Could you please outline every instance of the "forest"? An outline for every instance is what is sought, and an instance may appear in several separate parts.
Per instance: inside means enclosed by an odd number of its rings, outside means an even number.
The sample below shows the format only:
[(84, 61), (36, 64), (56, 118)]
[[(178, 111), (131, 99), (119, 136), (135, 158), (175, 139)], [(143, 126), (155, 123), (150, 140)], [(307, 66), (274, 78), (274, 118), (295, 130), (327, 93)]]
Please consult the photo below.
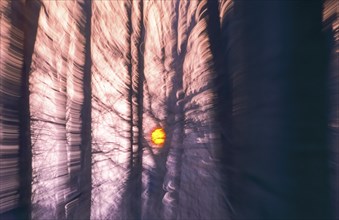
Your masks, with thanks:
[(194, 220), (279, 220), (312, 220), (339, 219), (339, 3), (335, 0), (294, 1), (230, 0), (0, 0), (0, 220), (36, 219), (41, 220), (105, 220), (159, 220), (163, 219)]

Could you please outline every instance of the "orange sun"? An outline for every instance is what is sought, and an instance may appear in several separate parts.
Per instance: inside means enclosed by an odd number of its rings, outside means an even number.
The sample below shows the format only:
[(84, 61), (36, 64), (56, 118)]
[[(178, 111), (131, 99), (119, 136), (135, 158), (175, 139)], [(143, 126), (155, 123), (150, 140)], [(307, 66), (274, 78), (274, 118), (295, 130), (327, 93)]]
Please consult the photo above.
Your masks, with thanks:
[(155, 146), (158, 148), (162, 147), (164, 143), (166, 138), (166, 134), (163, 128), (157, 128), (153, 130), (151, 134), (151, 139), (154, 144), (158, 146)]

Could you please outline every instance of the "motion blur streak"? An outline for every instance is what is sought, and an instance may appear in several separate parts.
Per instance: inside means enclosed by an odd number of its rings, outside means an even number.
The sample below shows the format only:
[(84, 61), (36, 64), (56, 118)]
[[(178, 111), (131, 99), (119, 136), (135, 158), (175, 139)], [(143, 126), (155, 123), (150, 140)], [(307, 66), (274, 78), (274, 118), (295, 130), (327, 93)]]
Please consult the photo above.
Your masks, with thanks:
[(1, 170), (0, 175), (1, 182), (0, 187), (0, 213), (2, 213), (17, 207), (19, 203), (19, 196), (18, 192), (19, 188), (19, 180), (18, 176), (19, 172), (19, 163), (18, 159), (19, 149), (19, 117), (18, 106), (20, 95), (21, 71), (23, 63), (23, 55), (21, 51), (23, 50), (23, 31), (16, 27), (14, 23), (11, 23), (11, 13), (10, 15), (11, 2), (7, 1), (0, 1), (1, 13), (1, 39), (0, 46), (1, 52), (0, 63), (1, 67), (0, 86), (1, 103), (0, 107), (1, 133), (1, 148), (0, 154), (1, 158), (0, 165)]
[(30, 100), (33, 159), (33, 174), (32, 193), (33, 213), (32, 218), (47, 219), (61, 219), (73, 215), (70, 203), (79, 195), (77, 184), (79, 180), (80, 164), (81, 124), (80, 112), (83, 101), (83, 86), (84, 44), (85, 40), (83, 30), (85, 20), (82, 10), (80, 1), (47, 1), (43, 1), (43, 9), (40, 14), (38, 31), (34, 50), (30, 83), (31, 96)]
[[(0, 180), (0, 219), (62, 219), (133, 219), (137, 220), (180, 219), (233, 219), (237, 220), (260, 219), (339, 219), (339, 78), (338, 71), (339, 35), (338, 2), (333, 0), (317, 1), (168, 0), (0, 0)], [(152, 132), (161, 127), (161, 146), (152, 139)]]
[(128, 56), (129, 46), (129, 33), (126, 27), (129, 19), (126, 8), (131, 8), (131, 3), (127, 1), (93, 1), (92, 30), (92, 51), (93, 63), (92, 72), (93, 105), (92, 115), (93, 155), (92, 176), (93, 182), (92, 189), (93, 195), (92, 200), (91, 217), (101, 219), (114, 219), (118, 212), (127, 172), (129, 143), (129, 133), (127, 132), (129, 127), (129, 106), (127, 100), (127, 95), (129, 87), (129, 75), (128, 68), (130, 61)]

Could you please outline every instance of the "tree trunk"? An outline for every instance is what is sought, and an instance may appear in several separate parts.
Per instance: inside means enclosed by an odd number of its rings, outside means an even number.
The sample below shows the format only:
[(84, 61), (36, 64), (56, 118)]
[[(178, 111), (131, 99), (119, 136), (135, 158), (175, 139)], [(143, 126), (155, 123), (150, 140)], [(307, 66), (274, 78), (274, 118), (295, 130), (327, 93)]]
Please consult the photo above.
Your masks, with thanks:
[(219, 142), (213, 149), (213, 157), (217, 162), (217, 166), (220, 176), (220, 185), (223, 191), (222, 200), (223, 203), (228, 206), (227, 212), (232, 212), (232, 208), (229, 206), (232, 202), (231, 184), (234, 184), (232, 180), (234, 175), (231, 169), (233, 157), (233, 150), (231, 138), (232, 136), (232, 100), (231, 87), (232, 89), (231, 78), (228, 69), (228, 64), (225, 58), (227, 55), (228, 31), (227, 33), (228, 24), (227, 22), (230, 17), (230, 10), (221, 16), (224, 20), (220, 21), (219, 14), (218, 1), (208, 0), (207, 4), (208, 16), (207, 30), (211, 47), (211, 51), (213, 58), (213, 70), (216, 74), (216, 77), (214, 78), (215, 108), (214, 122)]
[(133, 169), (134, 174), (133, 175), (135, 183), (135, 190), (134, 188), (135, 196), (133, 199), (135, 200), (132, 210), (136, 211), (135, 212), (135, 219), (141, 219), (142, 215), (142, 203), (141, 199), (142, 189), (142, 171), (143, 143), (143, 97), (144, 75), (144, 60), (143, 56), (144, 48), (144, 36), (143, 13), (143, 1), (141, 0), (139, 3), (138, 7), (140, 11), (140, 15), (139, 26), (140, 30), (139, 35), (139, 39), (135, 46), (136, 51), (137, 49), (138, 58), (137, 72), (138, 70), (137, 92), (136, 96), (137, 102), (137, 132), (138, 130), (137, 137), (137, 150), (135, 160), (135, 166)]
[(232, 191), (235, 199), (233, 203), (235, 207), (236, 219), (331, 219), (328, 154), (326, 139), (328, 108), (327, 110), (326, 73), (328, 53), (322, 32), (321, 17), (322, 2), (318, 1), (314, 2), (292, 1), (277, 1), (253, 2), (235, 1), (230, 40), (229, 53), (233, 57), (227, 57), (232, 80), (233, 112), (233, 140), (235, 152), (233, 165), (237, 170)]
[(11, 61), (7, 60), (8, 65), (13, 67), (8, 70), (11, 77), (17, 77), (19, 81), (18, 93), (18, 97), (5, 96), (6, 102), (14, 101), (16, 108), (11, 110), (18, 113), (18, 121), (19, 143), (18, 166), (19, 171), (18, 176), (20, 182), (18, 191), (19, 195), (18, 207), (0, 216), (0, 218), (29, 219), (31, 218), (31, 194), (32, 172), (32, 161), (31, 140), (30, 129), (29, 80), (30, 68), (32, 59), (32, 55), (35, 42), (40, 6), (39, 2), (28, 0), (23, 2), (17, 1), (11, 1), (10, 16), (11, 21), (10, 38), (10, 48), (9, 53), (14, 53), (10, 56), (17, 58), (22, 58), (22, 62), (19, 62), (21, 66), (16, 63), (11, 63)]
[(143, 0), (139, 1), (131, 1), (131, 8), (127, 8), (129, 19), (128, 25), (130, 29), (130, 51), (128, 57), (130, 61), (128, 68), (130, 75), (130, 82), (128, 99), (130, 106), (130, 151), (129, 166), (128, 164), (129, 175), (126, 184), (126, 189), (122, 204), (124, 206), (123, 218), (130, 219), (142, 219), (142, 203), (141, 199), (142, 189), (142, 168), (143, 146), (143, 95), (144, 73), (144, 60), (142, 52), (144, 51), (144, 37), (143, 14)]
[(92, 6), (92, 0), (85, 0), (83, 7), (84, 14), (86, 19), (84, 32), (85, 36), (85, 60), (83, 76), (83, 89), (84, 99), (81, 111), (81, 118), (82, 122), (81, 133), (81, 150), (80, 148), (81, 156), (80, 162), (81, 166), (81, 172), (79, 184), (80, 194), (79, 201), (79, 206), (75, 217), (81, 219), (91, 219), (91, 201), (92, 179), (92, 135), (91, 130), (92, 119), (91, 115), (92, 103), (91, 99), (92, 97), (91, 72), (92, 65), (91, 54), (91, 28)]

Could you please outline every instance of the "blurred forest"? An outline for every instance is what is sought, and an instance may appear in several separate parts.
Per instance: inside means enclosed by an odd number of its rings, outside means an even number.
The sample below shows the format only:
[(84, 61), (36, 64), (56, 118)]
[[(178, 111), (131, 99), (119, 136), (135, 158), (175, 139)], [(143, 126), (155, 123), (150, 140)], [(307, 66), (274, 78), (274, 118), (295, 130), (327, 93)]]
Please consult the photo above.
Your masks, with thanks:
[[(0, 205), (0, 220), (29, 219), (51, 220), (56, 219), (141, 219), (224, 219), (228, 220), (277, 219), (339, 219), (339, 35), (338, 2), (334, 0), (306, 1), (183, 0), (0, 0)], [(151, 141), (151, 132), (157, 128), (163, 128), (166, 133), (165, 143), (160, 147)]]

